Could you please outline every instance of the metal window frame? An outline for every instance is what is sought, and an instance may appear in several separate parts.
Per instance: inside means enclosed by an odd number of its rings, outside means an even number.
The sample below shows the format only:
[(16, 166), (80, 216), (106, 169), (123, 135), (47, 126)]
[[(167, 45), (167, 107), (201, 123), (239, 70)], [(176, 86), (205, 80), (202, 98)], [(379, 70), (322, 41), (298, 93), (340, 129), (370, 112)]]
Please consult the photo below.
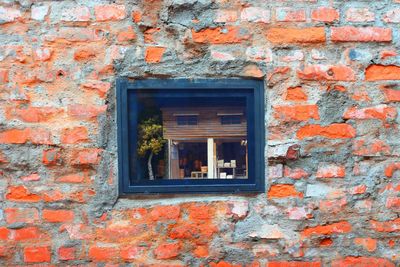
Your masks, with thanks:
[[(131, 81), (124, 78), (118, 78), (116, 83), (117, 97), (117, 121), (118, 143), (118, 165), (119, 195), (171, 193), (175, 194), (194, 193), (246, 193), (265, 192), (265, 158), (264, 154), (265, 148), (265, 131), (264, 110), (265, 102), (263, 81), (259, 80), (238, 79), (234, 78), (230, 79), (152, 79)], [(248, 103), (247, 108), (249, 119), (248, 125), (249, 153), (249, 179), (192, 179), (142, 180), (138, 180), (135, 166), (137, 159), (135, 146), (137, 126), (135, 122), (137, 110), (129, 109), (129, 105), (135, 105), (134, 101), (129, 101), (135, 99), (135, 94), (138, 90), (155, 93), (159, 93), (167, 96), (174, 92), (184, 93), (194, 97), (207, 94), (221, 94), (221, 96), (246, 94)]]

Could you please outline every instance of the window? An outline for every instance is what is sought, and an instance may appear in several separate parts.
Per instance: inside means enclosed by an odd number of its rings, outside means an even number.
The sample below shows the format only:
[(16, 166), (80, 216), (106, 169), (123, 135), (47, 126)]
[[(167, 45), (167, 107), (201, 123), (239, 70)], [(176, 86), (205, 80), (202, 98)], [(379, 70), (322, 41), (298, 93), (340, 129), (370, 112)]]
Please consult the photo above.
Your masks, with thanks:
[(138, 193), (171, 193), (244, 192), (262, 192), (264, 188), (264, 106), (263, 81), (234, 79), (228, 80), (189, 80), (179, 79), (163, 80), (153, 79), (130, 82), (120, 78), (117, 84), (119, 174), (119, 190), (121, 194)]
[(197, 125), (197, 119), (198, 121), (197, 115), (177, 115), (176, 119), (177, 125)]
[(241, 124), (241, 115), (221, 115), (220, 120), (221, 120), (221, 124), (225, 125), (228, 124)]

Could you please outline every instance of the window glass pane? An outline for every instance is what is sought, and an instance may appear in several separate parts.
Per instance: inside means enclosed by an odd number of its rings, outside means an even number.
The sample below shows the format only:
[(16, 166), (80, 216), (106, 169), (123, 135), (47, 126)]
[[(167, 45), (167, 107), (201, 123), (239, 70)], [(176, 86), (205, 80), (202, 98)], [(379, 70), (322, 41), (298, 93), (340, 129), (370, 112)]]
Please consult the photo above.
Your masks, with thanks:
[(137, 102), (135, 106), (137, 110), (138, 127), (137, 138), (137, 154), (139, 162), (136, 166), (139, 179), (149, 180), (170, 179), (246, 179), (248, 175), (247, 135), (246, 96), (231, 96), (227, 97), (222, 94), (216, 94), (193, 96), (189, 93), (173, 93), (163, 94), (157, 91), (137, 92)]

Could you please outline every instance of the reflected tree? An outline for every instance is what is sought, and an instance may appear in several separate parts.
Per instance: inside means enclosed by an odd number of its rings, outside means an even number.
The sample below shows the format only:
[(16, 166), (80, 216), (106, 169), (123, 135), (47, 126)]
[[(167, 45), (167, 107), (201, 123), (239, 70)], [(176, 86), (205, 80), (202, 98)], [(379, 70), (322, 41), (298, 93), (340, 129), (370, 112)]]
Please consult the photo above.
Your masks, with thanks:
[(143, 158), (148, 157), (147, 162), (149, 177), (150, 180), (154, 180), (154, 177), (152, 165), (152, 160), (153, 156), (159, 154), (163, 148), (166, 141), (163, 137), (163, 128), (161, 123), (158, 117), (152, 117), (143, 120), (139, 123), (138, 128), (139, 128), (138, 135), (139, 133), (138, 140), (138, 155)]

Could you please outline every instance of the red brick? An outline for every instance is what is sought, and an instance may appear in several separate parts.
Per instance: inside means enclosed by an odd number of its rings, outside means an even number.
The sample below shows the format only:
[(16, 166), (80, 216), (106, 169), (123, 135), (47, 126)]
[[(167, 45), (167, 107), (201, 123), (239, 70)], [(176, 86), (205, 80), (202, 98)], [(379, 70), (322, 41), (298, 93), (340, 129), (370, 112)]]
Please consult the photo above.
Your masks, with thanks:
[(400, 102), (400, 90), (388, 89), (383, 89), (385, 96), (387, 102)]
[(10, 230), (5, 227), (0, 227), (0, 240), (8, 240), (8, 238), (9, 240)]
[(130, 260), (134, 260), (139, 257), (140, 257), (142, 252), (145, 248), (144, 247), (134, 246), (129, 246), (121, 249), (121, 258), (128, 261)]
[(60, 28), (57, 33), (56, 35), (50, 35), (46, 37), (46, 40), (50, 42), (62, 43), (62, 44), (66, 43), (85, 42), (96, 42), (104, 40), (100, 30), (90, 28), (70, 27), (66, 27), (64, 28)]
[(301, 234), (304, 237), (308, 237), (314, 235), (331, 235), (336, 234), (347, 233), (351, 232), (352, 228), (351, 224), (346, 221), (341, 221), (343, 222), (339, 222), (331, 224), (324, 225), (320, 225), (313, 227), (309, 227), (304, 229)]
[(96, 52), (94, 48), (88, 47), (80, 48), (78, 47), (74, 53), (74, 59), (77, 61), (86, 61), (96, 57)]
[(29, 140), (30, 134), (30, 130), (28, 129), (9, 129), (11, 130), (7, 130), (0, 132), (0, 143), (11, 144), (21, 144), (25, 143)]
[(119, 31), (118, 32), (117, 36), (117, 40), (119, 43), (128, 42), (136, 39), (136, 34), (132, 26), (129, 26)]
[(386, 205), (385, 203), (386, 208), (400, 208), (400, 198), (398, 197), (388, 197), (386, 201)]
[(346, 198), (340, 198), (342, 199), (326, 200), (321, 200), (319, 203), (319, 210), (323, 213), (335, 214), (342, 213), (347, 204), (347, 202)]
[(302, 88), (303, 87), (297, 86), (299, 87), (290, 87), (287, 89), (286, 98), (284, 99), (291, 101), (306, 101), (308, 98), (307, 94), (306, 94)]
[(396, 232), (400, 231), (400, 218), (390, 221), (386, 221), (380, 222), (382, 221), (377, 221), (371, 220), (370, 223), (371, 227), (374, 231), (383, 232), (388, 232), (388, 233), (392, 232)]
[(27, 228), (16, 229), (13, 234), (13, 239), (16, 241), (36, 240), (37, 240), (41, 238), (41, 233), (37, 227), (25, 227)]
[(396, 163), (392, 163), (388, 165), (385, 169), (385, 173), (386, 177), (393, 177), (393, 176), (395, 172), (395, 171), (400, 170), (400, 162), (394, 162)]
[(65, 261), (70, 260), (74, 260), (76, 258), (75, 255), (75, 248), (73, 247), (60, 247), (58, 250), (59, 259)]
[(7, 69), (0, 68), (0, 84), (3, 84), (8, 83), (9, 79), (9, 70)]
[(287, 177), (294, 179), (296, 179), (307, 178), (309, 175), (306, 171), (300, 168), (296, 168), (292, 169), (286, 166), (284, 168), (284, 176)]
[(97, 21), (113, 21), (122, 20), (126, 17), (126, 13), (125, 6), (123, 5), (111, 4), (109, 5), (105, 5), (95, 6), (95, 16)]
[(24, 250), (24, 262), (29, 263), (35, 263), (50, 262), (51, 260), (51, 252), (49, 247), (25, 247)]
[(346, 26), (342, 27), (331, 27), (331, 40), (334, 42), (388, 42), (392, 41), (392, 30), (389, 28), (367, 27), (361, 27)]
[(386, 259), (381, 258), (365, 257), (358, 257), (350, 256), (343, 259), (334, 260), (331, 266), (334, 267), (368, 267), (395, 267), (395, 264)]
[(52, 210), (44, 209), (42, 212), (42, 216), (43, 220), (47, 222), (54, 223), (69, 222), (74, 220), (74, 212), (70, 210)]
[(189, 218), (193, 220), (208, 220), (212, 218), (213, 214), (213, 210), (211, 206), (210, 205), (202, 204), (192, 204), (194, 205), (190, 205), (188, 209), (189, 211)]
[(327, 22), (331, 22), (338, 21), (340, 16), (338, 11), (336, 9), (327, 7), (321, 7), (312, 11), (311, 16), (312, 20), (316, 21)]
[(277, 106), (273, 107), (273, 108), (275, 112), (274, 114), (275, 118), (286, 121), (307, 121), (311, 119), (319, 120), (319, 116), (318, 107), (317, 105), (295, 105), (291, 106)]
[(93, 246), (89, 248), (89, 258), (95, 261), (103, 262), (105, 261), (109, 261), (113, 259), (118, 257), (119, 251), (118, 246), (108, 247), (101, 247)]
[(366, 69), (365, 74), (365, 79), (368, 81), (392, 80), (400, 80), (400, 66), (390, 65), (385, 65), (387, 66), (381, 65), (371, 65)]
[(277, 44), (292, 44), (294, 43), (301, 44), (324, 43), (326, 40), (324, 27), (312, 27), (310, 28), (272, 28), (268, 30), (266, 36), (268, 41)]
[(307, 125), (299, 129), (297, 133), (297, 138), (302, 139), (310, 137), (314, 137), (319, 136), (332, 139), (351, 138), (355, 137), (356, 135), (356, 131), (351, 125), (342, 123), (342, 124), (337, 123), (339, 124), (332, 124), (327, 126), (315, 125)]
[(43, 151), (42, 160), (43, 164), (50, 166), (60, 165), (62, 162), (62, 157), (60, 149), (56, 148), (52, 148)]
[(320, 80), (325, 81), (323, 80), (332, 81), (355, 81), (355, 74), (353, 70), (349, 67), (342, 65), (310, 65), (305, 67), (297, 72), (299, 78), (306, 80)]
[(57, 182), (66, 183), (80, 183), (84, 182), (85, 178), (85, 176), (86, 175), (77, 173), (78, 174), (73, 174), (61, 176), (57, 178), (56, 179)]
[(180, 253), (181, 245), (178, 243), (165, 243), (157, 246), (154, 251), (155, 258), (159, 260), (172, 259), (177, 257)]
[(19, 223), (34, 223), (38, 221), (39, 217), (38, 210), (35, 208), (7, 208), (3, 211), (5, 211), (5, 215), (6, 221), (8, 224)]
[(346, 167), (333, 164), (320, 164), (320, 165), (316, 174), (316, 178), (344, 178), (346, 173), (345, 170), (345, 168)]
[(320, 267), (322, 266), (320, 262), (312, 262), (294, 261), (269, 261), (266, 266), (267, 267)]
[(41, 198), (39, 195), (29, 192), (27, 188), (25, 186), (21, 185), (19, 186), (12, 186), (8, 187), (8, 192), (6, 195), (6, 199), (13, 201), (20, 202), (37, 202), (41, 200)]
[(146, 48), (145, 57), (145, 61), (148, 63), (159, 63), (162, 59), (164, 53), (166, 49), (165, 47), (148, 47)]
[(61, 142), (64, 144), (74, 144), (86, 142), (88, 141), (88, 132), (87, 128), (82, 126), (77, 126), (79, 127), (69, 128), (63, 129), (61, 137)]
[(249, 35), (241, 33), (241, 29), (233, 26), (229, 26), (224, 28), (213, 28), (215, 29), (210, 28), (201, 30), (197, 32), (194, 30), (192, 30), (192, 37), (194, 42), (199, 43), (223, 44), (234, 43), (240, 43), (241, 41), (249, 39)]
[(178, 206), (155, 206), (150, 213), (151, 218), (153, 221), (166, 220), (176, 220), (179, 218), (180, 214), (180, 207)]
[(102, 114), (107, 110), (107, 105), (97, 106), (98, 105), (93, 105), (73, 104), (75, 105), (70, 105), (68, 108), (68, 114), (73, 117), (77, 119), (86, 119), (88, 120), (93, 119)]
[(95, 165), (99, 163), (100, 162), (102, 150), (101, 149), (93, 148), (87, 148), (83, 149), (77, 149), (72, 151), (71, 162), (72, 165), (79, 165), (83, 166), (88, 165)]
[(268, 192), (268, 198), (281, 198), (294, 197), (298, 197), (302, 198), (303, 196), (303, 194), (297, 191), (294, 185), (288, 184), (278, 184), (274, 185), (271, 185), (271, 186)]
[(54, 115), (59, 114), (62, 110), (57, 108), (51, 107), (29, 107), (27, 108), (17, 108), (10, 111), (11, 115), (23, 121), (28, 122), (33, 122), (35, 123), (40, 122), (44, 122), (48, 121), (54, 117)]
[(111, 87), (111, 83), (107, 82), (100, 81), (96, 80), (89, 80), (82, 84), (81, 86), (84, 90), (93, 91), (97, 93), (100, 97), (105, 97)]
[(355, 244), (364, 247), (367, 251), (372, 252), (376, 250), (377, 245), (377, 241), (376, 239), (368, 238), (355, 238), (354, 241)]

